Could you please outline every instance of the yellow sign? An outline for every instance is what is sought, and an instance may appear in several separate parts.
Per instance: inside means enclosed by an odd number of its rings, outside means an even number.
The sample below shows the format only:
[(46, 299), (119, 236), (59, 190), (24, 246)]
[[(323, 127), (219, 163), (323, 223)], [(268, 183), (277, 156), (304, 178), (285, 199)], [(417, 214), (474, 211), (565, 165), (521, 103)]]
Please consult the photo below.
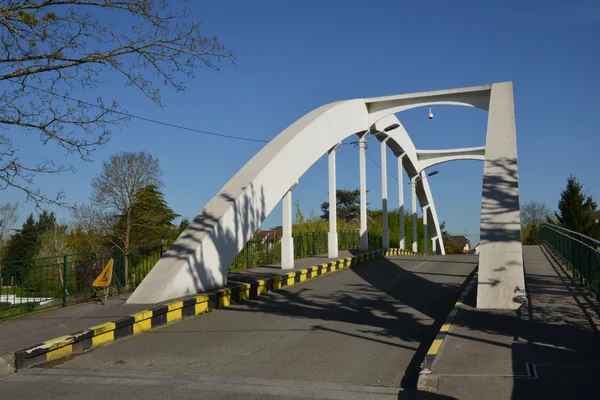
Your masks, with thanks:
[(111, 258), (107, 264), (106, 266), (98, 277), (93, 283), (92, 286), (97, 287), (107, 287), (110, 285), (112, 278), (113, 263), (113, 259)]

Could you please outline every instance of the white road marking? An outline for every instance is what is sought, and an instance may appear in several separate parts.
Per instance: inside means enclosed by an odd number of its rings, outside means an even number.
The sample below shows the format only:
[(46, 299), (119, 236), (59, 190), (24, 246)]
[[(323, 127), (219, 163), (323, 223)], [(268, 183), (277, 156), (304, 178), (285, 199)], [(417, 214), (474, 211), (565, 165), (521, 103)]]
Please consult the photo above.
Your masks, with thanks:
[(418, 264), (412, 268), (410, 269), (413, 270), (414, 270), (420, 266), (428, 262), (430, 260), (426, 260)]

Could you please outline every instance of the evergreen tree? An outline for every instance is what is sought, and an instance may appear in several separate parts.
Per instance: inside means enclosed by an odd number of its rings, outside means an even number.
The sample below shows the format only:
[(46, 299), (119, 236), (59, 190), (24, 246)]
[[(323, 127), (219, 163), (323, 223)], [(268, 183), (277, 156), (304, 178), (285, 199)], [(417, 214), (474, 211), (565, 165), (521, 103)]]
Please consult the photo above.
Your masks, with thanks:
[(24, 260), (34, 258), (36, 253), (38, 233), (39, 232), (38, 225), (34, 219), (33, 214), (30, 214), (25, 222), (22, 226), (22, 229), (13, 235), (8, 242), (7, 249), (7, 253), (6, 257), (8, 261)]
[(190, 224), (191, 223), (189, 219), (187, 218), (183, 218), (180, 222), (176, 233), (176, 237), (178, 237)]
[[(339, 189), (336, 192), (336, 200), (337, 206), (336, 210), (338, 218), (348, 222), (353, 219), (359, 217), (360, 213), (360, 189), (353, 190)], [(321, 210), (322, 212), (321, 219), (328, 221), (329, 219), (329, 202), (323, 202), (321, 205)]]
[(537, 242), (537, 238), (539, 230), (537, 224), (534, 223), (530, 226), (528, 235), (525, 241), (525, 244), (530, 245), (535, 245)]
[(38, 234), (42, 234), (54, 230), (54, 226), (56, 225), (56, 218), (54, 212), (49, 213), (45, 210), (39, 214), (37, 224), (36, 223), (38, 230)]
[(585, 235), (597, 237), (598, 233), (598, 227), (590, 216), (590, 212), (596, 210), (597, 206), (590, 195), (585, 195), (582, 190), (582, 184), (579, 183), (574, 176), (570, 176), (565, 189), (561, 194), (561, 198), (558, 204), (559, 211), (555, 214), (559, 224), (565, 228)]
[[(172, 241), (176, 232), (173, 222), (179, 215), (174, 212), (168, 205), (164, 198), (163, 194), (156, 185), (148, 185), (140, 190), (136, 195), (136, 199), (131, 208), (130, 220), (131, 224), (130, 243), (130, 247), (153, 246), (159, 244), (163, 244)], [(122, 231), (125, 229), (125, 216), (119, 216), (116, 226), (116, 237), (123, 237)]]

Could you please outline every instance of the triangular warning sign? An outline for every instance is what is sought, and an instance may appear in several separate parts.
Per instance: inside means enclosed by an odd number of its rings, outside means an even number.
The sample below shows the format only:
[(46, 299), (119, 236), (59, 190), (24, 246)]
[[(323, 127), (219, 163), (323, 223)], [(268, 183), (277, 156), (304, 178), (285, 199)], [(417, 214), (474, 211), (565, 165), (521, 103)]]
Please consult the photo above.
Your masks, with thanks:
[(111, 258), (101, 273), (98, 277), (93, 283), (92, 286), (97, 287), (107, 287), (110, 285), (112, 278), (113, 263), (113, 259)]

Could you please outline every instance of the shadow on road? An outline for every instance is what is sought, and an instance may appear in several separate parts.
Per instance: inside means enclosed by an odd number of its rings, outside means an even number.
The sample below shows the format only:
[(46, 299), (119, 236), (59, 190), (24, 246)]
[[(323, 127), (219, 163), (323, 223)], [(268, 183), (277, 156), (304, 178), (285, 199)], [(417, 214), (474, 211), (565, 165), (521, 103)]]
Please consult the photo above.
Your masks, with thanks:
[[(469, 274), (471, 265), (457, 267), (457, 262), (463, 264), (455, 259), (447, 259), (448, 273), (437, 274), (428, 272), (421, 275), (418, 270), (414, 271), (399, 265), (402, 261), (393, 262), (387, 259), (382, 259), (350, 268), (352, 272), (360, 277), (363, 283), (351, 283), (344, 285), (342, 290), (320, 292), (308, 286), (299, 286), (292, 290), (286, 290), (250, 301), (232, 309), (236, 311), (273, 313), (289, 317), (314, 319), (316, 323), (310, 327), (315, 331), (321, 330), (388, 345), (393, 349), (402, 349), (415, 352), (406, 370), (398, 372), (403, 376), (401, 384), (402, 388), (415, 388), (422, 360), (446, 317), (460, 293), (460, 286)], [(332, 328), (318, 321), (345, 322), (361, 326), (358, 332)], [(407, 261), (415, 258), (406, 257)]]
[[(481, 360), (464, 359), (459, 361), (452, 357), (440, 359), (445, 372), (454, 367), (459, 374), (466, 363), (478, 362), (482, 365), (481, 374), (487, 370), (486, 362), (495, 363), (509, 355), (513, 373), (511, 399), (540, 398), (572, 398), (574, 387), (582, 398), (596, 398), (596, 382), (600, 367), (600, 336), (596, 323), (600, 317), (596, 302), (570, 280), (546, 251), (547, 259), (558, 274), (539, 274), (525, 263), (528, 299), (526, 304), (517, 312), (482, 310), (476, 310), (476, 284), (464, 301), (466, 307), (461, 310), (453, 322), (453, 328), (448, 334), (451, 340), (446, 344), (455, 346), (461, 341), (469, 343), (472, 352), (480, 355)], [(535, 376), (522, 379), (533, 372), (527, 370), (526, 363), (536, 366)], [(479, 386), (489, 384), (489, 380), (480, 377)], [(574, 299), (577, 305), (567, 302), (568, 297)]]

